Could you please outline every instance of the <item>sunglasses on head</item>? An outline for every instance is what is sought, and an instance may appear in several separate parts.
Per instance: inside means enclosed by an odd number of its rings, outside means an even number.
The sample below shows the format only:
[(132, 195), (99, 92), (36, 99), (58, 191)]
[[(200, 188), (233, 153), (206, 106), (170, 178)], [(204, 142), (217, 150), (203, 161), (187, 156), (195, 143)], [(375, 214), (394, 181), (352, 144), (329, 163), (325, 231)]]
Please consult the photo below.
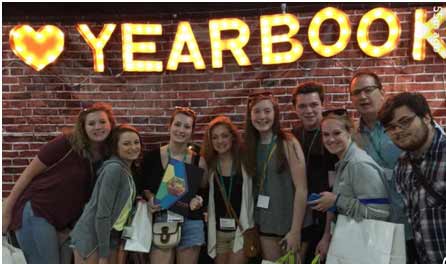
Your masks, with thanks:
[(342, 108), (337, 108), (339, 109), (334, 109), (326, 110), (322, 112), (322, 116), (325, 117), (331, 114), (337, 115), (340, 116), (344, 116), (348, 114), (347, 110)]
[(188, 107), (179, 106), (175, 106), (175, 111), (178, 112), (186, 112), (191, 114), (195, 116), (196, 114), (197, 113)]

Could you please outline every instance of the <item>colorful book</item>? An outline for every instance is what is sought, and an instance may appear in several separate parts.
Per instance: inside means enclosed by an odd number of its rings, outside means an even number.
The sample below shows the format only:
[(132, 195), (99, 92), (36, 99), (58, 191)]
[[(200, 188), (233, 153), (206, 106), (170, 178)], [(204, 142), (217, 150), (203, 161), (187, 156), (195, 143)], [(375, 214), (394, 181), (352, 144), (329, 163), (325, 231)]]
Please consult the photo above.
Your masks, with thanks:
[(189, 189), (187, 177), (186, 170), (184, 162), (175, 159), (171, 159), (168, 164), (164, 174), (160, 185), (155, 197), (155, 204), (159, 204), (161, 207), (161, 209), (168, 209), (183, 197), (187, 193)]

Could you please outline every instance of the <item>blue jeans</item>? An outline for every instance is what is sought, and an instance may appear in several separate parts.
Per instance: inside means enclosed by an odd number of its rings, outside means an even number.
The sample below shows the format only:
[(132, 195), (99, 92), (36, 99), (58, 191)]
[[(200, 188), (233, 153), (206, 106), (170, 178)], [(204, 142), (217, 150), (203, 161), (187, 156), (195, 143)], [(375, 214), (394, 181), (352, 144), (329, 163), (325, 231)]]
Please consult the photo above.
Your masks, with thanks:
[(59, 264), (59, 248), (57, 232), (55, 228), (44, 218), (35, 216), (32, 210), (31, 203), (29, 200), (25, 205), (22, 215), (22, 227), (15, 232), (19, 244), (24, 253), (26, 260), (28, 264)]

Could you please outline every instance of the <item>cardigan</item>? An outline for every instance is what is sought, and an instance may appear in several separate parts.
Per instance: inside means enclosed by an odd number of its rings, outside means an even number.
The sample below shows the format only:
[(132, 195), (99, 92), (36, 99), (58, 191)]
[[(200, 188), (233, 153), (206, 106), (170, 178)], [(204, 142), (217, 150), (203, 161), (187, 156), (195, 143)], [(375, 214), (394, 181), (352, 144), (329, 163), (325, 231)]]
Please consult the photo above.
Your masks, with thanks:
[(343, 159), (336, 163), (336, 177), (333, 189), (334, 193), (339, 194), (336, 204), (338, 213), (346, 215), (358, 221), (365, 219), (373, 219), (386, 221), (389, 216), (389, 204), (364, 203), (359, 200), (364, 199), (389, 199), (388, 192), (384, 183), (385, 179), (384, 171), (365, 151), (361, 149), (352, 141)]
[[(254, 209), (254, 202), (252, 192), (252, 179), (247, 173), (243, 165), (242, 166), (242, 175), (243, 179), (242, 190), (242, 196), (240, 216), (239, 218), (240, 224), (244, 230), (251, 229), (254, 225), (254, 219), (253, 215)], [(210, 172), (209, 189), (208, 216), (208, 241), (207, 245), (208, 255), (213, 258), (217, 257), (216, 256), (216, 224), (215, 209), (214, 194), (215, 190), (214, 183), (215, 171)], [(236, 252), (242, 249), (244, 241), (243, 238), (243, 234), (238, 226), (235, 233), (235, 237), (233, 245), (233, 252)]]
[(118, 157), (114, 156), (103, 164), (99, 171), (99, 177), (93, 191), (92, 197), (87, 204), (81, 217), (70, 234), (73, 246), (77, 249), (82, 258), (86, 258), (98, 248), (99, 257), (107, 257), (110, 253), (110, 235), (114, 224), (118, 218), (126, 204), (131, 194), (132, 185), (134, 186), (132, 174), (130, 168), (121, 160)]

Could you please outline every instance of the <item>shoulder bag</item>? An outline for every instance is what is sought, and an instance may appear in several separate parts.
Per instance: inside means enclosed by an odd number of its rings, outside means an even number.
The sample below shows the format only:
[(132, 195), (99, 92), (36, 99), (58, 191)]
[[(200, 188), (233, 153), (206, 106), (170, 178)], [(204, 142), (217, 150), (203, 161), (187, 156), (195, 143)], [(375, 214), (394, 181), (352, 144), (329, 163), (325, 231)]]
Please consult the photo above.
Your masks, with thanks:
[(250, 257), (248, 258), (259, 256), (261, 251), (260, 238), (257, 228), (255, 227), (249, 229), (243, 230), (236, 213), (226, 196), (218, 177), (215, 177), (218, 186), (224, 202), (228, 214), (235, 219), (236, 223), (243, 235), (244, 242), (243, 249), (245, 256)]

